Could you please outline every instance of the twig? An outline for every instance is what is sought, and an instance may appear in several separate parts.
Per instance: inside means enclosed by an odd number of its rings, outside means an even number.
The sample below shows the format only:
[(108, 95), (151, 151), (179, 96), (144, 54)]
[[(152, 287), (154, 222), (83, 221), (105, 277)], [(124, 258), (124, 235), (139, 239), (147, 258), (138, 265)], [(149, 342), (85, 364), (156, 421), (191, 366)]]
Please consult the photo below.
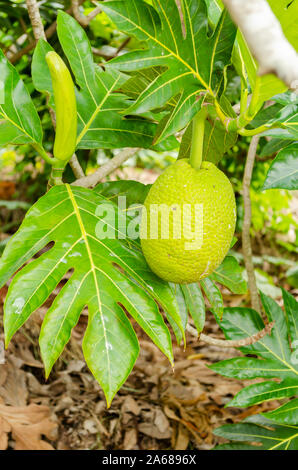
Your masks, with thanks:
[(247, 1), (239, 0), (222, 0), (234, 21), (240, 28), (253, 54), (257, 60), (259, 65), (259, 75), (274, 73), (287, 84), (289, 88), (297, 89), (298, 71), (298, 55), (293, 47), (286, 38), (279, 22), (273, 13), (266, 0), (251, 0)]
[[(34, 36), (37, 42), (40, 38), (42, 38), (46, 40), (44, 29), (40, 15), (38, 5), (35, 0), (26, 0), (28, 11), (29, 18), (32, 25)], [(33, 145), (36, 149), (41, 155), (48, 163), (51, 163), (50, 158), (45, 151), (42, 145)]]
[[(255, 343), (264, 337), (265, 335), (270, 334), (275, 322), (272, 322), (267, 325), (260, 331), (249, 337), (244, 338), (240, 340), (225, 340), (214, 338), (208, 335), (202, 333), (199, 335), (199, 339), (204, 342), (211, 345), (220, 347), (225, 348), (229, 348), (233, 347), (235, 348), (247, 346)], [(186, 330), (193, 336), (198, 337), (198, 331), (190, 325), (187, 325)]]
[(254, 163), (255, 162), (256, 152), (260, 136), (257, 135), (252, 137), (248, 151), (244, 172), (243, 181), (244, 218), (242, 232), (242, 249), (248, 280), (248, 284), (251, 300), (252, 308), (261, 314), (261, 309), (256, 281), (256, 280), (252, 258), (252, 250), (250, 237), (251, 217), (250, 185), (251, 181)]
[(21, 26), (24, 34), (27, 38), (29, 42), (30, 43), (34, 41), (34, 40), (30, 33), (27, 32), (27, 28), (28, 29), (26, 24), (23, 18), (21, 17), (19, 18), (20, 24)]
[[(115, 57), (115, 54), (112, 55), (110, 54), (105, 53), (104, 49), (103, 47), (99, 48), (92, 47), (92, 53), (97, 56), (99, 56), (108, 61)], [(117, 50), (114, 47), (115, 51)], [(99, 63), (98, 65), (100, 65)]]
[(131, 37), (127, 37), (123, 42), (118, 48), (116, 52), (116, 56), (123, 50), (130, 41), (131, 39)]
[(92, 19), (94, 19), (101, 11), (100, 7), (96, 7), (89, 15), (85, 16), (81, 14), (80, 9), (80, 3), (82, 3), (78, 0), (72, 0), (72, 9), (73, 15), (78, 22), (84, 27), (87, 27)]
[(92, 53), (103, 58), (107, 61), (108, 61), (118, 56), (118, 55), (129, 42), (131, 38), (132, 37), (127, 37), (121, 45), (117, 48), (113, 48), (109, 46), (108, 50), (114, 53), (107, 54), (105, 51), (105, 46), (104, 46), (100, 48), (96, 48), (92, 47)]
[(37, 43), (36, 39), (35, 41), (34, 41), (30, 43), (22, 49), (17, 52), (13, 55), (8, 57), (10, 62), (13, 64), (14, 64), (20, 60), (23, 56), (27, 54), (33, 49)]
[(114, 157), (102, 166), (92, 174), (80, 179), (76, 180), (72, 185), (78, 186), (89, 187), (93, 187), (105, 177), (111, 173), (127, 160), (140, 150), (139, 148), (127, 148)]
[[(236, 103), (238, 104), (233, 105), (233, 109), (236, 114), (239, 115), (241, 111), (240, 107), (240, 103)], [(252, 95), (250, 95), (252, 94), (248, 95), (247, 100), (247, 106), (249, 105), (251, 101)]]
[(69, 162), (70, 166), (72, 169), (74, 175), (77, 179), (84, 178), (85, 176), (85, 174), (80, 164), (76, 155), (74, 153)]
[(45, 39), (46, 41), (46, 38), (39, 10), (38, 5), (36, 0), (26, 0), (26, 4), (27, 6), (28, 12), (32, 27), (34, 36), (37, 40), (41, 38)]
[[(26, 46), (22, 49), (17, 52), (11, 57), (9, 59), (12, 64), (14, 64), (20, 60), (23, 56), (24, 55), (28, 54), (36, 45), (37, 44), (37, 40), (36, 40)], [(47, 39), (51, 38), (55, 32), (56, 31), (57, 23), (55, 20), (45, 31), (45, 35)], [(71, 8), (66, 10), (66, 13), (71, 13), (72, 9)], [(85, 1), (83, 0), (79, 0), (81, 5)]]

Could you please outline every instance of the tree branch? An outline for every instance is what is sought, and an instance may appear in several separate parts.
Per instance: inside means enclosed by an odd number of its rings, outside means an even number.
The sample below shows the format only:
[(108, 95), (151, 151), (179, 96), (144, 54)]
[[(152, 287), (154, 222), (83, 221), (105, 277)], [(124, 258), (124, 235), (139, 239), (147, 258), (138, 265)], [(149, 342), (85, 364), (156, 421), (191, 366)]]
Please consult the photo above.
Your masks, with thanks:
[(72, 184), (76, 186), (93, 187), (105, 177), (111, 173), (132, 156), (140, 149), (138, 148), (127, 148), (118, 154), (98, 169), (92, 174), (85, 177), (77, 180)]
[(239, 0), (223, 0), (223, 2), (237, 26), (238, 25), (244, 36), (250, 49), (257, 60), (259, 64), (259, 75), (274, 73), (290, 88), (296, 89), (298, 77), (298, 55), (293, 47), (286, 38), (283, 32), (280, 24), (268, 4), (265, 0), (251, 0), (247, 1)]
[[(36, 40), (26, 46), (22, 49), (15, 53), (13, 56), (9, 57), (10, 63), (14, 64), (20, 60), (23, 55), (25, 55), (29, 53), (35, 47), (37, 43), (37, 40)], [(56, 30), (57, 24), (56, 20), (45, 30), (45, 35), (47, 40), (48, 39), (53, 36)], [(67, 10), (66, 9), (66, 13), (71, 13), (72, 9), (71, 8)], [(80, 4), (81, 4), (85, 1), (83, 0), (79, 0)]]
[(76, 155), (74, 153), (69, 162), (69, 163), (72, 169), (74, 175), (77, 179), (84, 178), (85, 176), (85, 174), (80, 164)]
[(81, 3), (83, 3), (78, 0), (72, 0), (72, 9), (73, 15), (78, 22), (84, 27), (87, 27), (92, 19), (94, 19), (101, 11), (100, 7), (96, 7), (93, 11), (86, 16), (82, 15), (79, 8)]
[(233, 347), (235, 348), (247, 346), (253, 344), (263, 338), (265, 335), (270, 334), (275, 322), (272, 322), (265, 326), (265, 328), (253, 335), (240, 340), (225, 340), (214, 338), (208, 335), (201, 333), (199, 336), (197, 330), (190, 325), (187, 325), (186, 329), (192, 336), (199, 337), (200, 340), (206, 343), (214, 346), (218, 346), (224, 348), (228, 348)]
[(32, 27), (34, 36), (36, 40), (42, 38), (46, 40), (44, 29), (41, 18), (38, 5), (36, 0), (26, 0), (26, 4), (27, 6), (28, 12)]
[(250, 237), (251, 215), (250, 186), (257, 148), (260, 137), (257, 135), (252, 137), (248, 151), (244, 172), (243, 181), (244, 218), (242, 232), (242, 250), (246, 269), (248, 278), (248, 284), (251, 300), (252, 308), (261, 314), (261, 309), (255, 275), (253, 262), (252, 259), (252, 250)]

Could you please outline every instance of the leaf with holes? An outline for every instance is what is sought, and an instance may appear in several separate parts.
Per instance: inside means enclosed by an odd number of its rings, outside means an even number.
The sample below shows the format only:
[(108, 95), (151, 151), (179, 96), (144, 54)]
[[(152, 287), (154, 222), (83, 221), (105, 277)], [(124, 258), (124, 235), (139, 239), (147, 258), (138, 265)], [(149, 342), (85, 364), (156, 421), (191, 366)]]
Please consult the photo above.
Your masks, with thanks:
[[(118, 113), (125, 113), (131, 103), (125, 95), (117, 91), (130, 78), (115, 70), (104, 71), (94, 62), (90, 43), (84, 30), (71, 16), (59, 10), (57, 24), (57, 29), (59, 40), (73, 72), (78, 89), (76, 90), (78, 117), (78, 124), (76, 148), (107, 148), (138, 147), (147, 148), (151, 147), (156, 130), (156, 124), (140, 117), (136, 118), (126, 118)], [(34, 85), (39, 91), (47, 93), (51, 98), (50, 102), (53, 106), (52, 95), (53, 91), (48, 68), (45, 58), (46, 53), (52, 49), (50, 45), (43, 40), (40, 40), (34, 52), (32, 67), (32, 74)], [(173, 137), (163, 142), (155, 148), (159, 150), (171, 149), (177, 145), (176, 139)]]
[[(285, 313), (274, 300), (262, 294), (262, 303), (268, 319), (275, 322), (271, 335), (267, 335), (256, 343), (239, 349), (244, 353), (258, 357), (238, 357), (219, 362), (210, 367), (218, 373), (225, 376), (240, 379), (246, 379), (265, 378), (269, 380), (251, 384), (244, 388), (229, 402), (228, 406), (243, 407), (255, 405), (265, 401), (292, 397), (298, 393), (298, 363), (296, 350), (298, 338), (297, 331), (298, 303), (291, 295), (283, 291)], [(219, 324), (227, 339), (238, 340), (252, 335), (264, 328), (264, 322), (256, 311), (245, 308), (225, 308), (222, 320)]]
[[(232, 292), (239, 293), (245, 293), (247, 289), (246, 283), (243, 277), (243, 270), (239, 265), (234, 257), (228, 255), (214, 273), (205, 280), (204, 287), (206, 295), (210, 302), (214, 312), (220, 317), (223, 311), (223, 300), (220, 291), (216, 285), (212, 280), (217, 282), (229, 288)], [(183, 324), (185, 329), (187, 319), (186, 308), (192, 318), (199, 333), (203, 330), (205, 321), (205, 305), (204, 298), (198, 283), (177, 286), (172, 284), (172, 289), (176, 296), (179, 306), (180, 316), (184, 319)], [(139, 182), (126, 180), (128, 181), (120, 181), (101, 183), (93, 190), (109, 199), (120, 204), (118, 197), (125, 197), (127, 206), (134, 205), (141, 211), (142, 205), (150, 189), (151, 185), (145, 185)], [(181, 333), (175, 324), (169, 319), (178, 340), (181, 341)], [(128, 217), (132, 212), (131, 211), (127, 211)]]
[[(152, 185), (148, 184), (146, 185), (137, 181), (127, 180), (120, 181), (112, 181), (98, 184), (94, 189), (95, 192), (102, 195), (116, 204), (121, 208), (126, 211), (127, 219), (127, 235), (133, 237), (134, 241), (139, 241), (140, 231), (141, 213), (144, 201)], [(187, 313), (187, 309), (189, 310), (186, 298), (183, 297), (180, 287), (177, 285), (172, 284), (170, 287), (172, 293), (176, 298), (180, 316), (184, 331), (188, 320)], [(167, 310), (166, 312), (167, 318), (173, 330), (179, 344), (181, 343), (183, 336), (181, 329), (170, 315), (167, 315)], [(165, 291), (163, 291), (163, 295), (165, 295)]]
[[(88, 325), (83, 342), (83, 351), (89, 368), (104, 390), (108, 405), (129, 374), (137, 357), (139, 348), (137, 339), (126, 313), (130, 314), (172, 363), (173, 359), (170, 333), (158, 308), (157, 301), (184, 336), (183, 327), (177, 301), (169, 285), (155, 276), (148, 267), (141, 252), (138, 240), (126, 239), (126, 223), (125, 212), (118, 211), (117, 205), (88, 189), (61, 185), (54, 187), (29, 210), (20, 228), (7, 245), (0, 261), (0, 283), (1, 287), (16, 272), (6, 297), (4, 311), (4, 324), (6, 344), (37, 308), (43, 304), (67, 272), (73, 271), (69, 279), (56, 297), (45, 317), (40, 334), (40, 346), (47, 376), (66, 345), (84, 307), (88, 305), (89, 315)], [(46, 247), (50, 242), (54, 242), (53, 246), (26, 265), (35, 255)]]
[(178, 103), (168, 116), (159, 130), (157, 142), (186, 126), (200, 108), (202, 101), (197, 99), (201, 92), (207, 92), (215, 99), (221, 92), (224, 80), (225, 70), (230, 61), (236, 32), (236, 28), (226, 11), (223, 12), (212, 34), (208, 36), (208, 19), (206, 6), (203, 0), (180, 1), (180, 9), (175, 0), (153, 0), (152, 5), (142, 0), (123, 0), (106, 2), (98, 4), (107, 13), (120, 30), (141, 40), (146, 42), (146, 49), (134, 51), (116, 58), (108, 63), (109, 68), (116, 68), (125, 72), (137, 71), (151, 67), (166, 67), (165, 71), (158, 75), (144, 90), (133, 105), (129, 109), (129, 113), (140, 114), (167, 104), (174, 96), (179, 96)]

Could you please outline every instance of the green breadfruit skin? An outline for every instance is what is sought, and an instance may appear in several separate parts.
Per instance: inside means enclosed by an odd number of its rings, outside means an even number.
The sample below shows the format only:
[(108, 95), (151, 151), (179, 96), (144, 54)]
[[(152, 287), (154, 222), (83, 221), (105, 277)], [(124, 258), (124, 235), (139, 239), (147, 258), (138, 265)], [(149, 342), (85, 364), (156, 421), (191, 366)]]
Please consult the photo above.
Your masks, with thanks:
[[(221, 264), (229, 249), (234, 234), (236, 219), (236, 207), (235, 198), (232, 186), (226, 175), (210, 162), (203, 162), (200, 169), (196, 170), (192, 167), (187, 159), (181, 159), (165, 170), (158, 178), (150, 190), (145, 201), (141, 224), (141, 244), (144, 255), (150, 267), (158, 276), (167, 281), (182, 284), (196, 282), (208, 276)], [(169, 214), (168, 237), (165, 222), (166, 218), (160, 217), (160, 208), (162, 203)], [(183, 216), (185, 204), (189, 204), (192, 211)], [(198, 212), (196, 224), (195, 207), (202, 207)], [(180, 226), (181, 237), (177, 238)], [(184, 231), (190, 227), (190, 232)], [(151, 235), (150, 228), (154, 231)]]

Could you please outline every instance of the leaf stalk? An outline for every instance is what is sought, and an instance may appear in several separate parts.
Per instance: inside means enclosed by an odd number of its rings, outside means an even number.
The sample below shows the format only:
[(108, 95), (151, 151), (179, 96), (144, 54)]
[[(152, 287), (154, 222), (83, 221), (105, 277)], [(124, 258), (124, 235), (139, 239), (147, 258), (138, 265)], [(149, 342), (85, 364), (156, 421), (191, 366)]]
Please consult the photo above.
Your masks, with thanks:
[(191, 148), (190, 157), (190, 164), (194, 169), (199, 170), (201, 166), (203, 157), (203, 147), (204, 139), (205, 123), (207, 115), (207, 109), (203, 106), (201, 109), (193, 119), (193, 127)]

